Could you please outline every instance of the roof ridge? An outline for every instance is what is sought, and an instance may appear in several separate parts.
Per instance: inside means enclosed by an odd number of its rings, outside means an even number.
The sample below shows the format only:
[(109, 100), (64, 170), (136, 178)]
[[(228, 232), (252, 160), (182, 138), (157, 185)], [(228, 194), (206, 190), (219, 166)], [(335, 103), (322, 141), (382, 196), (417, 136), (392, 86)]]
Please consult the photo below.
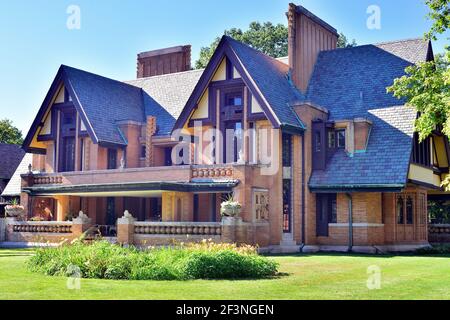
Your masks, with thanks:
[(203, 68), (201, 69), (195, 69), (179, 72), (165, 74), (161, 75), (157, 75), (153, 76), (140, 78), (130, 80), (126, 80), (123, 82), (128, 84), (130, 82), (144, 80), (160, 78), (168, 77), (176, 75), (180, 75), (185, 74), (198, 72), (206, 70)]
[[(269, 58), (269, 60), (271, 60), (277, 63), (283, 65), (281, 66), (285, 66), (288, 65), (278, 60), (280, 58), (275, 58), (249, 45), (241, 41), (235, 39), (230, 36), (226, 35), (223, 36), (227, 38), (227, 39), (231, 39), (231, 40), (236, 42), (250, 49), (267, 58)], [(282, 58), (288, 58), (288, 56), (283, 56), (285, 57), (279, 57)]]
[(352, 47), (337, 48), (328, 50), (323, 50), (319, 52), (331, 52), (343, 50), (355, 50), (361, 48), (372, 46), (377, 46), (391, 44), (407, 42), (411, 42), (420, 40), (425, 41), (427, 41), (422, 38), (418, 37), (419, 38), (399, 39), (401, 40), (388, 41), (377, 43), (372, 43), (359, 45)]
[(102, 75), (98, 74), (92, 72), (77, 68), (62, 64), (61, 66), (63, 69), (67, 69), (67, 68), (78, 71), (86, 73), (103, 79), (114, 82), (134, 88), (138, 88), (125, 82), (107, 77)]
[(418, 37), (414, 38), (408, 38), (396, 40), (380, 42), (378, 43), (374, 43), (371, 45), (376, 45), (391, 44), (403, 42), (409, 42), (416, 41), (420, 40), (425, 42), (428, 41), (421, 37)]

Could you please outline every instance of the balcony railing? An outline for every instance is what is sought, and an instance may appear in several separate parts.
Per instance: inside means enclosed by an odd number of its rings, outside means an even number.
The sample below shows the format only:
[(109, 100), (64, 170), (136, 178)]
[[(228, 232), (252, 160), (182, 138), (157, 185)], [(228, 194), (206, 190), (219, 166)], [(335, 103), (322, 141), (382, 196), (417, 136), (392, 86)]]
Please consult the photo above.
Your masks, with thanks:
[(233, 167), (231, 166), (227, 166), (214, 165), (210, 166), (194, 167), (191, 169), (192, 173), (192, 177), (193, 179), (202, 178), (232, 178), (233, 176)]
[(146, 235), (189, 235), (212, 236), (221, 236), (221, 223), (217, 223), (211, 222), (212, 223), (181, 222), (134, 222), (134, 230), (135, 234)]
[(134, 168), (110, 170), (101, 170), (74, 172), (56, 173), (42, 173), (28, 176), (28, 186), (39, 185), (80, 185), (120, 183), (153, 182), (161, 182), (159, 181), (171, 182), (190, 181), (194, 179), (233, 179), (234, 171), (233, 165), (196, 165), (194, 166), (179, 166)]
[(39, 233), (47, 233), (64, 234), (68, 234), (72, 233), (72, 222), (20, 222), (16, 221), (12, 226), (13, 233), (14, 232)]

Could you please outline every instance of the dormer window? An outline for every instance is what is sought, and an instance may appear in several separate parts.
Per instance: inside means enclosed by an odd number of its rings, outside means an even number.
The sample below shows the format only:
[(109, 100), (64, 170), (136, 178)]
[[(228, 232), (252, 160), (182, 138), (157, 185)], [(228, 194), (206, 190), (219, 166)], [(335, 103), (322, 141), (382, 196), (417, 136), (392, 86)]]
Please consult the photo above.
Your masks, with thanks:
[(345, 149), (346, 145), (346, 131), (344, 130), (337, 130), (336, 132), (336, 136), (337, 148), (344, 149)]
[(340, 130), (336, 130), (328, 131), (328, 148), (331, 149), (345, 149), (346, 145), (346, 130), (344, 129), (338, 129)]

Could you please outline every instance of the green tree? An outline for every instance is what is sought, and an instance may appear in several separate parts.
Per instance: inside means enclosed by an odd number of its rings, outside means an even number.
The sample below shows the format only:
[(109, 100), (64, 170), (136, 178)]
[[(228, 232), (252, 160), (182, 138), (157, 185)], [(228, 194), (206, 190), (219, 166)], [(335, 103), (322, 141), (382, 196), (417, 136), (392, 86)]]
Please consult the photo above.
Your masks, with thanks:
[(348, 48), (357, 46), (357, 44), (355, 39), (352, 40), (352, 42), (349, 42), (346, 36), (341, 32), (340, 34), (339, 32), (339, 39), (338, 37), (337, 47), (340, 48)]
[(388, 92), (393, 93), (396, 98), (406, 98), (408, 105), (415, 107), (420, 115), (415, 124), (415, 129), (419, 134), (421, 142), (430, 135), (436, 127), (443, 127), (443, 131), (450, 139), (450, 69), (447, 67), (450, 62), (450, 50), (447, 49), (446, 55), (439, 56), (437, 61), (424, 62), (411, 66), (406, 69), (406, 75), (395, 80), (393, 85), (387, 89)]
[(16, 144), (21, 145), (23, 142), (22, 132), (12, 124), (12, 121), (8, 119), (2, 119), (4, 120), (0, 120), (0, 143)]
[[(275, 58), (287, 56), (288, 52), (288, 28), (282, 24), (275, 25), (270, 22), (266, 22), (262, 23), (258, 22), (251, 22), (248, 30), (244, 31), (240, 29), (236, 28), (225, 30), (224, 35), (227, 35), (237, 40), (247, 44), (256, 49), (261, 51), (266, 54)], [(195, 65), (196, 69), (205, 68), (217, 47), (221, 38), (218, 36), (210, 46), (201, 48), (199, 59), (196, 61)]]
[[(258, 22), (251, 22), (248, 30), (244, 31), (238, 28), (233, 28), (224, 31), (224, 35), (227, 35), (252, 47), (274, 58), (284, 57), (288, 55), (288, 28), (282, 24), (275, 25), (270, 22), (266, 22), (262, 23)], [(199, 59), (195, 62), (195, 68), (200, 69), (205, 68), (217, 47), (221, 39), (220, 37), (217, 37), (210, 46), (201, 48)], [(338, 48), (353, 47), (357, 45), (355, 40), (349, 43), (346, 36), (341, 33), (338, 42)]]
[[(419, 134), (421, 141), (428, 137), (436, 127), (441, 128), (443, 133), (450, 138), (450, 50), (448, 46), (445, 53), (437, 55), (435, 61), (425, 62), (407, 68), (405, 76), (395, 80), (393, 85), (387, 88), (387, 91), (391, 93), (396, 97), (406, 99), (408, 105), (414, 107), (419, 114), (419, 118), (416, 120), (415, 129)], [(426, 39), (437, 39), (438, 35), (443, 33), (449, 28), (450, 18), (450, 0), (424, 0), (431, 10), (428, 16), (433, 22), (431, 29), (425, 36)], [(450, 175), (443, 184), (450, 191)]]
[(430, 8), (430, 12), (427, 16), (434, 22), (430, 30), (426, 35), (426, 38), (434, 40), (437, 40), (437, 35), (445, 32), (450, 26), (450, 13), (449, 0), (426, 0), (425, 2), (428, 6)]

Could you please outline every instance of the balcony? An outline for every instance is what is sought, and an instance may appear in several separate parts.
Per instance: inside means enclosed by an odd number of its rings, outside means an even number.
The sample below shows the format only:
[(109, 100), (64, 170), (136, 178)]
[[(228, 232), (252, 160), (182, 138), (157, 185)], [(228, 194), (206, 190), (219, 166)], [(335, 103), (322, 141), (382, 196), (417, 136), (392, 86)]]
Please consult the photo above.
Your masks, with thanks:
[(237, 179), (235, 174), (236, 170), (235, 165), (223, 165), (181, 166), (159, 167), (132, 168), (128, 169), (106, 170), (76, 172), (31, 174), (22, 176), (22, 190), (31, 194), (40, 195), (59, 193), (75, 194), (80, 193), (103, 192), (140, 191), (144, 190), (175, 191), (208, 191), (199, 189), (207, 186), (209, 191), (212, 183), (215, 187), (222, 187), (228, 190)]

